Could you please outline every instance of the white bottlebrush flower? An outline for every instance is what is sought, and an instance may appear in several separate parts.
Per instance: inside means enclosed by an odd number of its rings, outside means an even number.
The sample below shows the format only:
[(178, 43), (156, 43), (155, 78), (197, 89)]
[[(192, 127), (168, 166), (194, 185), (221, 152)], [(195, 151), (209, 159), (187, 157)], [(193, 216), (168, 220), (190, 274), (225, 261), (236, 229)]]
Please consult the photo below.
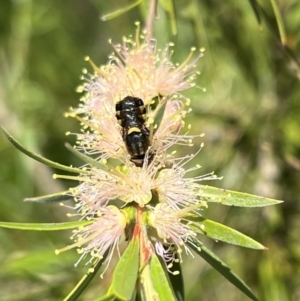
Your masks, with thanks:
[[(185, 169), (185, 164), (195, 158), (198, 152), (196, 154), (190, 155), (180, 158), (170, 158), (168, 162), (172, 162), (170, 167), (160, 170), (155, 179), (155, 191), (158, 196), (159, 202), (163, 203), (167, 203), (172, 209), (177, 209), (198, 204), (201, 200), (202, 192), (199, 182), (204, 181), (220, 179), (213, 173), (211, 173), (191, 178), (186, 177), (187, 174), (193, 171), (198, 170), (202, 167), (198, 165), (189, 169)], [(202, 149), (200, 147), (199, 151)]]
[[(172, 263), (176, 253), (180, 253), (182, 248), (189, 252), (185, 243), (194, 239), (195, 234), (183, 220), (186, 207), (189, 212), (207, 204), (201, 200), (200, 181), (215, 179), (213, 174), (187, 179), (186, 174), (201, 167), (197, 166), (185, 171), (185, 164), (196, 156), (192, 155), (176, 158), (171, 148), (179, 145), (192, 146), (194, 136), (189, 135), (189, 126), (182, 135), (185, 124), (184, 119), (189, 110), (190, 100), (185, 98), (180, 92), (193, 86), (196, 74), (192, 69), (197, 58), (191, 63), (194, 48), (184, 63), (180, 65), (174, 65), (170, 60), (172, 53), (170, 44), (163, 50), (156, 49), (156, 41), (139, 36), (139, 27), (135, 39), (124, 37), (122, 45), (112, 45), (115, 51), (110, 57), (108, 64), (98, 68), (88, 59), (94, 68), (95, 74), (87, 78), (80, 90), (86, 92), (79, 109), (71, 110), (67, 115), (80, 120), (83, 132), (77, 135), (77, 149), (86, 155), (93, 156), (93, 161), (86, 160), (90, 164), (83, 167), (83, 172), (78, 176), (55, 176), (57, 177), (79, 181), (79, 185), (69, 190), (76, 202), (75, 209), (82, 219), (92, 220), (91, 224), (75, 232), (76, 243), (62, 250), (77, 246), (84, 257), (88, 254), (101, 257), (111, 245), (113, 250), (127, 225), (134, 223), (136, 217), (126, 220), (120, 218), (120, 211), (113, 206), (138, 208), (138, 212), (149, 214), (148, 225), (156, 229), (157, 235), (155, 250), (167, 264)], [(139, 162), (134, 161), (125, 138), (129, 131), (141, 133), (143, 129), (148, 140), (146, 149)], [(129, 98), (140, 98), (143, 101), (132, 107), (119, 102)], [(138, 120), (128, 129), (124, 129), (125, 120), (121, 118), (129, 118), (129, 125), (132, 120)], [(134, 143), (134, 147), (142, 147), (145, 142), (139, 138)], [(117, 229), (112, 229), (113, 224)]]
[(77, 263), (77, 264), (88, 255), (90, 255), (89, 262), (102, 259), (107, 250), (109, 252), (106, 261), (109, 264), (115, 248), (117, 247), (122, 236), (127, 222), (124, 214), (115, 206), (109, 206), (103, 207), (97, 213), (96, 217), (90, 219), (91, 223), (87, 225), (74, 230), (71, 239), (74, 240), (74, 243), (62, 249), (56, 250), (57, 254), (75, 247), (81, 256)]
[(162, 258), (165, 263), (167, 268), (170, 269), (177, 256), (180, 262), (182, 261), (181, 255), (183, 250), (188, 254), (192, 255), (192, 254), (186, 242), (193, 244), (197, 239), (197, 233), (189, 227), (189, 220), (183, 217), (195, 209), (199, 206), (187, 206), (183, 209), (178, 210), (171, 208), (167, 203), (159, 203), (154, 208), (150, 208), (150, 212), (147, 214), (149, 226), (153, 227), (156, 231), (157, 236), (153, 238), (156, 252)]
[(65, 176), (64, 178), (82, 181), (80, 185), (69, 190), (74, 197), (77, 203), (76, 209), (84, 213), (87, 217), (93, 215), (101, 208), (114, 201), (120, 200), (125, 203), (135, 202), (141, 207), (150, 202), (152, 198), (151, 190), (154, 189), (154, 178), (158, 168), (153, 165), (143, 168), (136, 167), (134, 164), (128, 161), (127, 167), (117, 168), (112, 168), (107, 171), (100, 170), (96, 168), (91, 169), (90, 172), (78, 177), (69, 177)]
[(197, 61), (202, 54), (192, 60), (195, 48), (192, 49), (190, 54), (184, 62), (180, 65), (173, 64), (170, 59), (172, 55), (173, 51), (170, 50), (173, 45), (169, 44), (162, 50), (157, 49), (155, 39), (147, 40), (140, 34), (139, 25), (136, 32), (135, 39), (123, 37), (123, 44), (112, 45), (116, 52), (111, 54), (108, 64), (104, 65), (99, 68), (92, 63), (96, 73), (90, 78), (88, 82), (82, 86), (80, 90), (84, 90), (89, 93), (88, 97), (83, 100), (84, 103), (83, 108), (88, 114), (98, 108), (98, 98), (105, 99), (106, 103), (117, 102), (128, 95), (138, 97), (148, 104), (157, 96), (163, 96), (174, 95), (195, 85), (194, 82), (198, 72), (192, 71)]
[[(89, 254), (93, 257), (103, 254), (112, 244), (112, 251), (118, 242), (127, 225), (133, 223), (135, 216), (128, 220), (116, 207), (110, 205), (118, 203), (137, 206), (148, 215), (146, 224), (156, 229), (158, 239), (154, 243), (156, 253), (161, 256), (168, 267), (175, 259), (177, 253), (180, 259), (182, 250), (191, 255), (186, 242), (192, 243), (195, 239), (195, 232), (189, 227), (188, 218), (184, 217), (191, 212), (196, 212), (199, 208), (208, 206), (202, 196), (202, 192), (199, 181), (217, 179), (213, 174), (209, 174), (193, 178), (185, 178), (186, 173), (199, 169), (200, 165), (185, 171), (184, 164), (194, 157), (195, 155), (175, 159), (170, 156), (159, 155), (154, 157), (153, 162), (138, 168), (128, 160), (127, 164), (114, 168), (112, 167), (106, 171), (94, 168), (78, 177), (58, 176), (64, 178), (82, 181), (80, 185), (70, 190), (76, 201), (75, 209), (80, 217), (92, 221), (91, 225), (78, 229), (72, 237), (78, 240), (72, 245), (59, 251), (63, 251), (77, 246), (82, 254), (82, 258)], [(166, 159), (171, 166), (165, 167)]]
[(184, 165), (195, 157), (195, 155), (191, 155), (180, 158), (176, 158), (163, 152), (162, 154), (155, 154), (151, 162), (146, 162), (142, 167), (138, 167), (128, 160), (124, 165), (114, 167), (107, 164), (107, 169), (105, 170), (94, 167), (85, 171), (82, 175), (76, 176), (70, 176), (56, 175), (55, 178), (61, 178), (75, 180), (81, 182), (78, 186), (70, 189), (70, 192), (77, 202), (76, 207), (77, 211), (81, 212), (86, 218), (94, 215), (103, 207), (115, 201), (121, 201), (125, 204), (131, 203), (135, 203), (142, 207), (149, 203), (153, 199), (153, 195), (157, 195), (159, 203), (166, 203), (172, 208), (177, 209), (193, 205), (198, 204), (202, 193), (199, 182), (206, 180), (215, 180), (217, 177), (212, 173), (192, 178), (185, 178), (186, 174), (200, 168), (198, 165), (188, 170), (184, 170)]
[[(85, 76), (86, 82), (80, 87), (79, 91), (85, 91), (80, 108), (71, 111), (66, 115), (74, 117), (81, 121), (83, 128), (81, 134), (77, 134), (78, 140), (78, 149), (90, 155), (97, 154), (101, 160), (113, 157), (123, 160), (127, 153), (121, 134), (121, 130), (116, 118), (116, 103), (128, 96), (132, 96), (142, 99), (147, 109), (147, 113), (145, 122), (148, 127), (153, 127), (155, 132), (155, 118), (162, 102), (167, 102), (164, 117), (152, 141), (166, 141), (174, 138), (168, 135), (172, 132), (178, 132), (184, 124), (182, 120), (188, 110), (181, 100), (182, 96), (177, 93), (193, 86), (196, 74), (192, 69), (201, 54), (191, 62), (195, 49), (193, 49), (187, 59), (179, 66), (173, 64), (170, 60), (172, 51), (170, 51), (171, 45), (167, 45), (164, 50), (156, 50), (156, 40), (147, 41), (144, 37), (139, 35), (139, 27), (138, 27), (135, 40), (131, 38), (123, 38), (123, 45), (113, 45), (115, 51), (110, 57), (109, 63), (98, 68), (88, 59), (94, 67), (95, 74), (89, 77)], [(184, 100), (185, 104), (189, 105), (189, 100)], [(154, 149), (157, 143), (153, 142)]]

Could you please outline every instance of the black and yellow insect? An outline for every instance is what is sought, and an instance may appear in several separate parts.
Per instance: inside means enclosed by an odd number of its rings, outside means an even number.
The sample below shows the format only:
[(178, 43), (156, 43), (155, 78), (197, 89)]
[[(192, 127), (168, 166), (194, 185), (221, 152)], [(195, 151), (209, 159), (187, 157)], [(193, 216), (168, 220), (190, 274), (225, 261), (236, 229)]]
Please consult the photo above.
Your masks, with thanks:
[(116, 104), (116, 116), (118, 121), (122, 128), (122, 136), (131, 159), (134, 164), (139, 167), (143, 166), (144, 161), (146, 153), (150, 144), (149, 139), (150, 132), (149, 131), (145, 124), (145, 117), (146, 111), (143, 100), (136, 97), (128, 96)]

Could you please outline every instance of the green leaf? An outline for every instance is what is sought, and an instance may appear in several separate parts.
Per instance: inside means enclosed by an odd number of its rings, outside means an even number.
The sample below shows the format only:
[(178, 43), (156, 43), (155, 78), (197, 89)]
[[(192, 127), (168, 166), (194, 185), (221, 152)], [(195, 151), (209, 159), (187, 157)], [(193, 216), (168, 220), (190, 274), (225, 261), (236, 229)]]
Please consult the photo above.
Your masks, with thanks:
[(280, 11), (276, 2), (276, 0), (270, 0), (273, 9), (277, 24), (279, 32), (280, 38), (282, 45), (286, 45), (287, 40), (286, 35), (285, 29), (282, 18)]
[(138, 239), (132, 239), (119, 261), (116, 267), (113, 275), (112, 286), (112, 293), (122, 300), (131, 300), (132, 297), (135, 290), (137, 280), (138, 276), (139, 264), (139, 248), (140, 248)]
[(111, 13), (104, 15), (100, 18), (103, 22), (104, 21), (110, 20), (119, 16), (123, 14), (137, 6), (142, 2), (142, 0), (138, 0), (129, 5), (115, 11)]
[(202, 244), (201, 245), (195, 241), (192, 243), (187, 242), (191, 248), (207, 262), (221, 274), (229, 281), (239, 289), (246, 295), (251, 299), (255, 301), (258, 301), (257, 297), (255, 296), (251, 290), (242, 279), (233, 272), (220, 258)]
[(243, 207), (262, 207), (282, 203), (283, 201), (267, 198), (263, 197), (240, 192), (227, 190), (214, 187), (206, 185), (201, 185), (201, 189), (200, 196), (203, 197), (205, 201), (210, 202), (216, 202), (225, 205)]
[[(102, 259), (95, 263), (92, 267), (92, 269), (89, 269), (89, 273), (88, 271), (77, 284), (74, 288), (65, 299), (62, 300), (65, 301), (73, 301), (77, 300), (87, 287), (98, 271), (102, 265), (106, 257), (105, 255)], [(109, 301), (110, 300), (115, 300), (113, 299), (103, 299), (103, 301), (105, 300)]]
[(236, 230), (211, 220), (200, 217), (190, 218), (188, 219), (193, 221), (189, 224), (189, 226), (198, 233), (207, 235), (207, 236), (219, 241), (221, 241), (240, 246), (248, 248), (257, 249), (266, 249), (265, 247), (251, 238), (247, 236)]
[(150, 266), (150, 271), (152, 283), (155, 290), (158, 295), (158, 300), (163, 301), (172, 301), (172, 300), (176, 301), (176, 299), (172, 290), (169, 282), (165, 272), (156, 254), (151, 255)]
[(73, 199), (73, 198), (69, 193), (71, 192), (67, 191), (63, 191), (63, 192), (56, 193), (42, 196), (31, 198), (25, 198), (24, 201), (26, 202), (30, 202), (47, 203), (51, 203), (67, 201), (68, 200)]
[(65, 144), (65, 145), (67, 148), (69, 150), (76, 156), (84, 162), (90, 164), (90, 165), (95, 167), (104, 171), (107, 171), (108, 169), (108, 167), (100, 162), (99, 162), (92, 158), (80, 152), (73, 147), (68, 143)]
[(60, 223), (24, 223), (4, 222), (0, 221), (0, 227), (13, 229), (22, 230), (46, 231), (50, 231), (65, 230), (76, 228), (87, 225), (91, 223), (91, 221), (79, 221)]
[(13, 145), (22, 152), (33, 159), (46, 165), (57, 169), (63, 170), (74, 173), (81, 173), (88, 172), (81, 169), (71, 167), (63, 165), (47, 159), (30, 151), (23, 146), (16, 140), (6, 131), (4, 127), (1, 127), (4, 133), (8, 139), (12, 144)]

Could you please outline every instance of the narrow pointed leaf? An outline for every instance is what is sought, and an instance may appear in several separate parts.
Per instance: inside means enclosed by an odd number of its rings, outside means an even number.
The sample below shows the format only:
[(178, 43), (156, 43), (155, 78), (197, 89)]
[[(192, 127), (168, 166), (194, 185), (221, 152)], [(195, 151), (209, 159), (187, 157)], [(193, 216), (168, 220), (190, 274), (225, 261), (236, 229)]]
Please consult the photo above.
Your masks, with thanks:
[(42, 196), (30, 198), (25, 198), (24, 201), (26, 202), (30, 202), (47, 203), (53, 203), (66, 201), (74, 198), (71, 196), (69, 191), (64, 191), (62, 192), (56, 193)]
[[(251, 299), (255, 301), (258, 301), (257, 297), (255, 296), (251, 290), (242, 279), (233, 272), (220, 258), (211, 251), (208, 249), (203, 245), (197, 244), (197, 242), (192, 242), (194, 243), (188, 243), (191, 248), (207, 262), (222, 275), (230, 282), (243, 292), (246, 295)], [(195, 246), (198, 245), (198, 247)]]
[(188, 225), (198, 233), (206, 235), (216, 240), (221, 241), (240, 246), (248, 248), (257, 249), (267, 249), (263, 245), (249, 237), (236, 230), (211, 220), (200, 217), (194, 218), (188, 218), (193, 221)]
[(112, 293), (122, 300), (131, 300), (132, 297), (135, 290), (137, 280), (138, 276), (139, 264), (139, 239), (132, 239), (119, 261), (115, 269), (113, 276), (112, 287)]
[(263, 197), (240, 192), (227, 190), (214, 187), (206, 185), (201, 185), (201, 192), (200, 196), (204, 198), (205, 201), (210, 202), (216, 202), (225, 205), (243, 207), (262, 207), (282, 203), (282, 201)]
[(1, 127), (4, 133), (8, 139), (15, 147), (28, 156), (39, 162), (40, 162), (48, 166), (58, 169), (63, 170), (74, 173), (82, 173), (86, 171), (80, 169), (67, 166), (60, 164), (45, 158), (30, 151), (26, 148), (23, 146), (16, 140), (6, 131), (4, 127)]
[(141, 268), (137, 285), (137, 289), (135, 301), (142, 301), (155, 300), (159, 300), (158, 293), (155, 291), (151, 277), (149, 261), (148, 262), (142, 269)]
[(110, 20), (119, 16), (134, 8), (135, 6), (139, 5), (142, 1), (143, 0), (138, 0), (125, 7), (119, 9), (111, 13), (105, 15), (101, 17), (101, 20), (104, 21)]
[(172, 35), (176, 35), (177, 33), (176, 18), (175, 14), (174, 1), (172, 0), (159, 0), (160, 3), (164, 9), (168, 14), (170, 25)]
[(84, 154), (80, 152), (73, 147), (68, 143), (65, 144), (65, 145), (67, 148), (69, 150), (76, 156), (84, 162), (100, 169), (106, 171), (108, 170), (108, 167), (105, 165)]
[(282, 45), (286, 45), (287, 40), (286, 35), (285, 29), (282, 18), (279, 7), (278, 6), (276, 2), (276, 0), (270, 0), (273, 9), (277, 24), (279, 32), (280, 38)]
[(87, 225), (91, 223), (91, 221), (77, 221), (73, 222), (57, 223), (24, 223), (4, 222), (0, 221), (0, 227), (13, 229), (22, 230), (44, 231), (52, 231), (63, 230), (72, 229)]
[[(165, 301), (176, 301), (176, 299), (172, 290), (165, 271), (162, 266), (158, 258), (155, 253), (151, 256), (150, 267), (150, 271), (152, 283), (155, 290), (158, 295), (158, 299), (156, 300)], [(155, 300), (157, 299), (152, 299)]]
[[(76, 301), (84, 291), (87, 287), (91, 281), (97, 273), (101, 266), (102, 266), (105, 256), (104, 257), (104, 258), (95, 263), (90, 271), (86, 273), (74, 288), (69, 294), (63, 301)], [(113, 299), (103, 299), (103, 301), (106, 300), (115, 300)]]

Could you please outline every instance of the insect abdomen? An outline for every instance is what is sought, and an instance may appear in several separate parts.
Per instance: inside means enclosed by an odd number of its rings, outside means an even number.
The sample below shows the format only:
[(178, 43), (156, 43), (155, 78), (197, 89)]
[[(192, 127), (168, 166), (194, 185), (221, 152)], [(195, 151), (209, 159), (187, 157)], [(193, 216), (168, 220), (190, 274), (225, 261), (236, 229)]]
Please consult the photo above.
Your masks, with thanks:
[(125, 139), (125, 144), (126, 142), (127, 149), (132, 158), (137, 158), (142, 159), (145, 155), (149, 145), (148, 136), (147, 136), (141, 132), (131, 132), (133, 133), (127, 135)]

